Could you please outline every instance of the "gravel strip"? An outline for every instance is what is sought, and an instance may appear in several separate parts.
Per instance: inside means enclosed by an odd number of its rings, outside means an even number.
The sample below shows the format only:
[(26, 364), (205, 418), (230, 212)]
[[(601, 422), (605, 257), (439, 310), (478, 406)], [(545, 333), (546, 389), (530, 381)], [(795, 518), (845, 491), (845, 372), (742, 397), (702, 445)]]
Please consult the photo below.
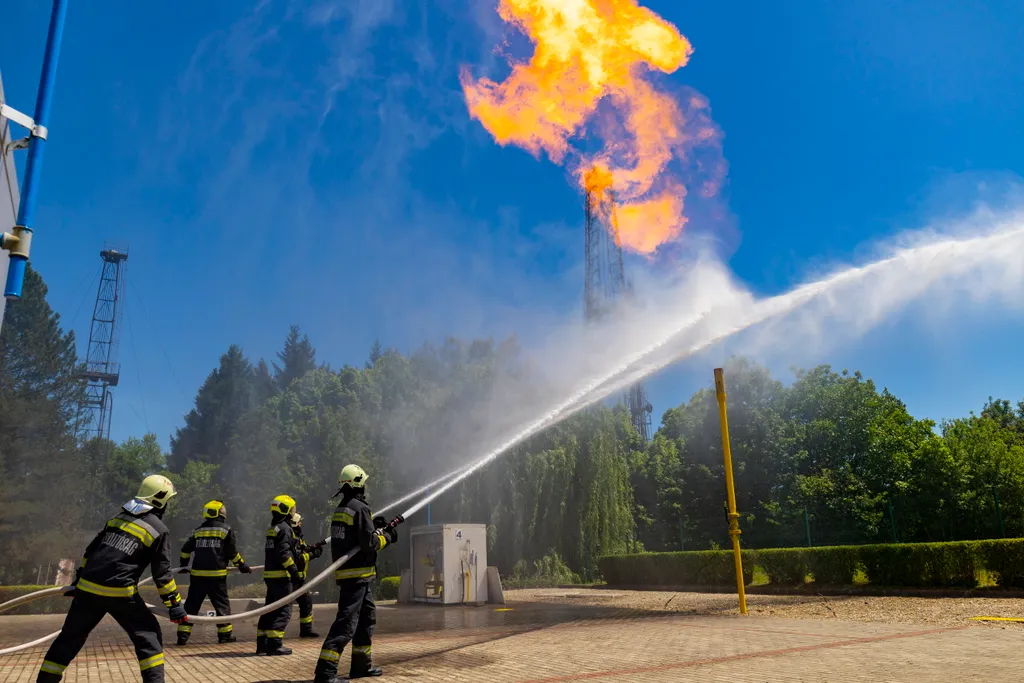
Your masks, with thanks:
[[(1024, 600), (993, 598), (924, 598), (916, 597), (747, 595), (748, 613), (756, 615), (798, 619), (835, 619), (847, 621), (938, 626), (957, 626), (968, 625), (991, 628), (1024, 630), (1024, 623), (971, 621), (974, 616), (994, 616), (1024, 618)], [(614, 590), (579, 587), (568, 589), (529, 589), (505, 591), (506, 602), (565, 604), (657, 612), (708, 615), (738, 613), (737, 596), (732, 594)]]

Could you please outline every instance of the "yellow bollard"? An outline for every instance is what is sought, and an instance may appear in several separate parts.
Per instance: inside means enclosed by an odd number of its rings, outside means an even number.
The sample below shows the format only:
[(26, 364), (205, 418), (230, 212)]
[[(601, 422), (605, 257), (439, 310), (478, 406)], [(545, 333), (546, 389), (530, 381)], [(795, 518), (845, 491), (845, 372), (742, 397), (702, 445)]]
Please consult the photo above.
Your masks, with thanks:
[(718, 368), (714, 370), (716, 392), (719, 408), (727, 492), (729, 531), (733, 547), (740, 615), (747, 615), (747, 610), (742, 565), (742, 559), (739, 538), (741, 532), (739, 528), (739, 515), (736, 508), (736, 502), (727, 415), (726, 394), (723, 368)]

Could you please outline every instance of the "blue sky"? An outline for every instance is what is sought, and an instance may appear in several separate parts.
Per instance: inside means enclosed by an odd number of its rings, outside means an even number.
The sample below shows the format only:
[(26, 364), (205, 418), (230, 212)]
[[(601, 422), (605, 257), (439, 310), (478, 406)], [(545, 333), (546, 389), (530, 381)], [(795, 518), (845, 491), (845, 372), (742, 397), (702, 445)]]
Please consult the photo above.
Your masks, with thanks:
[[(322, 359), (336, 365), (362, 363), (374, 339), (405, 349), (446, 334), (499, 336), (581, 313), (582, 201), (561, 168), (514, 148), (502, 148), (467, 114), (457, 78), (460, 65), (501, 77), (493, 47), (504, 31), (490, 0), (337, 0), (262, 2), (90, 3), (71, 1), (60, 61), (32, 260), (50, 285), (50, 301), (85, 343), (102, 241), (130, 241), (129, 284), (113, 430), (115, 439), (154, 430), (164, 444), (190, 406), (196, 389), (231, 342), (241, 344), (252, 359), (274, 355), (292, 322), (310, 335)], [(918, 1), (703, 3), (652, 0), (644, 3), (678, 27), (696, 48), (690, 63), (669, 79), (705, 94), (723, 138), (729, 170), (718, 217), (701, 225), (740, 279), (762, 294), (781, 292), (827, 264), (857, 259), (863, 245), (948, 213), (1024, 174), (1024, 5), (1018, 2)], [(901, 396), (917, 416), (941, 419), (979, 408), (988, 395), (1022, 398), (1021, 320), (975, 313), (941, 334), (897, 322), (815, 361), (860, 369)], [(0, 68), (11, 105), (32, 110), (50, 4), (32, 0), (5, 3), (5, 25), (20, 27), (0, 41)], [(710, 382), (711, 367), (669, 371), (650, 384), (657, 414)]]

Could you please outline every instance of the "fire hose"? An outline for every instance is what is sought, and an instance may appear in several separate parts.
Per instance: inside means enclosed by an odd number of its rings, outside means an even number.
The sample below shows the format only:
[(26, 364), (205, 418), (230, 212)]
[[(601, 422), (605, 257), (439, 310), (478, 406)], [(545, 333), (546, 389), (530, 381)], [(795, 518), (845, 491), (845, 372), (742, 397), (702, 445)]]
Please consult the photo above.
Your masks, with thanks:
[[(260, 616), (289, 604), (324, 581), (336, 570), (351, 559), (359, 552), (358, 548), (351, 551), (332, 563), (319, 574), (285, 597), (256, 609), (236, 614), (210, 617), (197, 615), (188, 615), (185, 623), (231, 623)], [(0, 604), (0, 612), (31, 601), (62, 593), (68, 589), (64, 585), (28, 594), (4, 603)], [(42, 645), (53, 640), (60, 634), (59, 630), (37, 640), (0, 650), (0, 656), (14, 653)], [(402, 516), (398, 515), (384, 527), (392, 530), (405, 520)], [(167, 610), (151, 607), (154, 614), (167, 618)], [(148, 577), (138, 583), (142, 585), (153, 581), (153, 577)], [(174, 572), (180, 572), (183, 568), (177, 568)], [(257, 566), (252, 569), (262, 569), (262, 566)]]

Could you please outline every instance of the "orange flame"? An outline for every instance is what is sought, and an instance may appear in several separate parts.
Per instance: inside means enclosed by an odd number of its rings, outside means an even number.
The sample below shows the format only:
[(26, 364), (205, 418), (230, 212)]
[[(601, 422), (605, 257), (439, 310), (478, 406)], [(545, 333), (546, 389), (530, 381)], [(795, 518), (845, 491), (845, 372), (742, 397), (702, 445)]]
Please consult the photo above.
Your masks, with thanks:
[[(634, 0), (499, 0), (498, 15), (530, 37), (536, 47), (529, 63), (511, 61), (512, 73), (500, 84), (484, 77), (475, 81), (464, 67), (460, 77), (470, 115), (480, 121), (500, 145), (514, 144), (539, 157), (543, 151), (554, 163), (569, 163), (579, 184), (585, 189), (598, 178), (592, 172), (600, 167), (601, 183), (606, 181), (623, 203), (618, 210), (619, 237), (623, 246), (645, 254), (652, 254), (659, 245), (678, 237), (684, 226), (684, 184), (666, 172), (671, 162), (684, 159), (692, 146), (709, 142), (717, 136), (705, 112), (707, 105), (701, 98), (689, 98), (688, 109), (698, 112), (696, 131), (672, 96), (657, 91), (643, 76), (652, 68), (669, 74), (685, 65), (693, 49), (677, 28)], [(571, 147), (569, 139), (583, 131), (590, 120), (596, 119), (597, 137), (604, 143), (600, 152), (589, 156)], [(611, 104), (612, 114), (598, 110), (602, 100)], [(705, 186), (716, 189), (717, 180)]]

